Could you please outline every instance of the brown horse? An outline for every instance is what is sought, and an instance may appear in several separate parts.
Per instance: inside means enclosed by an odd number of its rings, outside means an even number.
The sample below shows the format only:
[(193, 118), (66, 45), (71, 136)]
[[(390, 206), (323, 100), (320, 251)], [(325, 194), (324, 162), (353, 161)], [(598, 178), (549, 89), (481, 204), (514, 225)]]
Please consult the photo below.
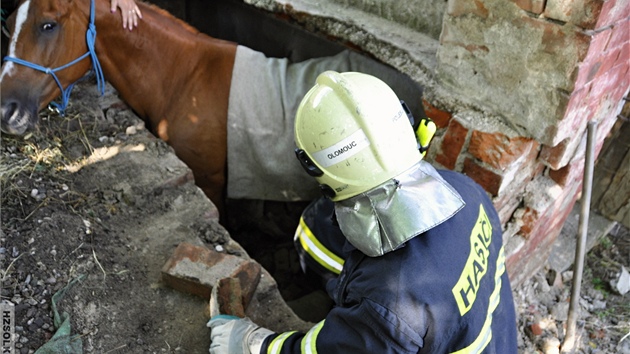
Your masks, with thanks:
[[(196, 183), (221, 210), (225, 193), (229, 198), (286, 201), (309, 200), (319, 195), (316, 182), (302, 171), (297, 160), (293, 158), (293, 119), (299, 101), (315, 81), (315, 77), (324, 70), (361, 71), (375, 75), (387, 82), (412, 109), (422, 115), (421, 91), (395, 70), (355, 53), (346, 51), (332, 57), (319, 58), (293, 64), (282, 58), (267, 58), (263, 54), (227, 41), (219, 40), (203, 34), (159, 8), (138, 2), (144, 18), (136, 29), (130, 32), (123, 29), (119, 15), (109, 13), (109, 0), (23, 0), (8, 22), (12, 33), (8, 56), (3, 66), (0, 81), (2, 96), (1, 129), (7, 133), (20, 135), (36, 125), (39, 111), (61, 93), (63, 107), (67, 102), (72, 85), (92, 68), (101, 87), (107, 79), (117, 90), (121, 97), (147, 124), (154, 134), (171, 145), (179, 158), (192, 169)], [(226, 194), (226, 178), (229, 182)]]
[[(147, 124), (157, 136), (170, 144), (180, 159), (192, 169), (197, 184), (215, 204), (220, 205), (226, 176), (226, 121), (233, 64), (237, 45), (204, 35), (157, 7), (138, 2), (144, 18), (139, 27), (130, 32), (123, 30), (120, 17), (110, 14), (108, 0), (95, 0), (94, 24), (98, 32), (94, 46), (105, 77), (118, 91), (121, 97)], [(8, 55), (49, 68), (63, 67), (88, 51), (85, 34), (90, 20), (91, 0), (30, 0), (22, 2), (9, 21), (12, 36)], [(56, 72), (57, 84), (54, 76), (11, 61), (3, 63), (1, 81), (2, 103), (2, 130), (7, 133), (21, 135), (37, 124), (38, 112), (61, 93), (60, 87), (66, 88), (86, 74), (92, 65), (89, 57)]]

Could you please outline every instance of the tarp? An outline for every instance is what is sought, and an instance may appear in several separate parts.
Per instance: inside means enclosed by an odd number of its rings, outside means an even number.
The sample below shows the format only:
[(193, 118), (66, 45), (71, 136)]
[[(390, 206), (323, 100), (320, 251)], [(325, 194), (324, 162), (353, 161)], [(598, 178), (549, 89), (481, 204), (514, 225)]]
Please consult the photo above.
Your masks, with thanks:
[(282, 201), (313, 200), (321, 195), (316, 181), (304, 171), (294, 154), (294, 119), (299, 104), (306, 93), (313, 86), (318, 75), (328, 69), (340, 72), (353, 71), (368, 73), (381, 78), (392, 87), (399, 97), (412, 96), (406, 99), (410, 107), (417, 107), (421, 97), (421, 90), (410, 88), (408, 84), (400, 85), (402, 75), (391, 68), (352, 51), (344, 51), (334, 56), (312, 59), (297, 63), (290, 63), (286, 58), (268, 58), (262, 53), (240, 45), (237, 50), (229, 99), (228, 120), (228, 198), (241, 199), (256, 199)]
[(71, 333), (71, 328), (70, 317), (68, 313), (64, 312), (60, 315), (57, 309), (58, 304), (66, 294), (66, 292), (72, 288), (76, 282), (82, 280), (85, 276), (81, 275), (63, 288), (53, 295), (51, 303), (54, 317), (54, 324), (56, 331), (52, 338), (35, 352), (35, 354), (83, 354), (83, 346), (81, 336), (77, 334), (73, 335)]

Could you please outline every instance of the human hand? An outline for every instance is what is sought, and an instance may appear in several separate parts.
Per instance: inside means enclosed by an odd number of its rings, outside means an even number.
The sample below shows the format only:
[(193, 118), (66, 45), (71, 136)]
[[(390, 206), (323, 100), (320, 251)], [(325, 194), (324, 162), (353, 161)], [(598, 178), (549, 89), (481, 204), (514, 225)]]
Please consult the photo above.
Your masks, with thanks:
[(207, 325), (211, 330), (211, 342), (209, 350), (210, 354), (259, 354), (263, 342), (265, 338), (274, 332), (261, 327), (252, 322), (248, 319), (242, 319), (235, 316), (223, 315), (218, 315), (211, 318)]
[(115, 13), (117, 8), (120, 8), (122, 16), (123, 22), (123, 28), (131, 30), (138, 25), (138, 19), (142, 19), (142, 15), (135, 1), (136, 0), (111, 0), (111, 5), (110, 9), (112, 13)]

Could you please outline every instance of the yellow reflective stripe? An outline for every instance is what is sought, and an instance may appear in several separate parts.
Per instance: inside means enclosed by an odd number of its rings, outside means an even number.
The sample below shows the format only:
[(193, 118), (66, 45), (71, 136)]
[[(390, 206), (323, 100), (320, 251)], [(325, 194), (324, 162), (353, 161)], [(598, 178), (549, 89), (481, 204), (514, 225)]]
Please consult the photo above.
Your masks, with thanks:
[(492, 226), (483, 206), (480, 204), (478, 218), (470, 234), (470, 252), (464, 267), (458, 281), (452, 289), (452, 293), (457, 303), (461, 316), (464, 316), (473, 306), (482, 280), (485, 275), (489, 265), (488, 263), (490, 252), (490, 248), (492, 241)]
[(333, 253), (320, 243), (307, 226), (303, 218), (300, 218), (300, 222), (296, 231), (295, 238), (299, 239), (300, 243), (306, 252), (317, 261), (321, 265), (335, 274), (340, 274), (342, 268), (344, 263), (344, 260)]
[(322, 321), (309, 330), (309, 331), (302, 340), (301, 345), (301, 354), (317, 354), (316, 343), (316, 339), (324, 324), (324, 321)]
[(274, 339), (273, 339), (268, 348), (267, 353), (268, 354), (279, 354), (281, 351), (283, 345), (287, 338), (293, 334), (297, 332), (295, 331), (290, 331), (292, 332), (287, 332), (283, 333)]
[(495, 282), (495, 287), (490, 297), (486, 318), (483, 326), (477, 338), (467, 347), (452, 353), (455, 354), (466, 354), (479, 353), (483, 351), (489, 343), (492, 338), (492, 320), (493, 314), (500, 302), (500, 295), (502, 283), (502, 276), (506, 270), (504, 249), (503, 246), (500, 250), (496, 263)]

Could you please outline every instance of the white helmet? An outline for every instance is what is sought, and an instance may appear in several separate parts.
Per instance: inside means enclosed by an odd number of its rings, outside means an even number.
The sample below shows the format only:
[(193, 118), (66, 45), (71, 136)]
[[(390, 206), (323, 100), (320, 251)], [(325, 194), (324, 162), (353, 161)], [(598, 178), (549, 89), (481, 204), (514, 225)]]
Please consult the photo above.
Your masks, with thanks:
[(326, 71), (318, 76), (315, 86), (305, 95), (296, 113), (295, 128), (296, 155), (308, 173), (317, 179), (325, 195), (335, 201), (344, 200), (371, 189), (393, 178), (410, 168), (422, 159), (414, 131), (407, 114), (401, 102), (389, 86), (379, 79), (369, 75), (355, 72), (339, 73), (332, 71)]

